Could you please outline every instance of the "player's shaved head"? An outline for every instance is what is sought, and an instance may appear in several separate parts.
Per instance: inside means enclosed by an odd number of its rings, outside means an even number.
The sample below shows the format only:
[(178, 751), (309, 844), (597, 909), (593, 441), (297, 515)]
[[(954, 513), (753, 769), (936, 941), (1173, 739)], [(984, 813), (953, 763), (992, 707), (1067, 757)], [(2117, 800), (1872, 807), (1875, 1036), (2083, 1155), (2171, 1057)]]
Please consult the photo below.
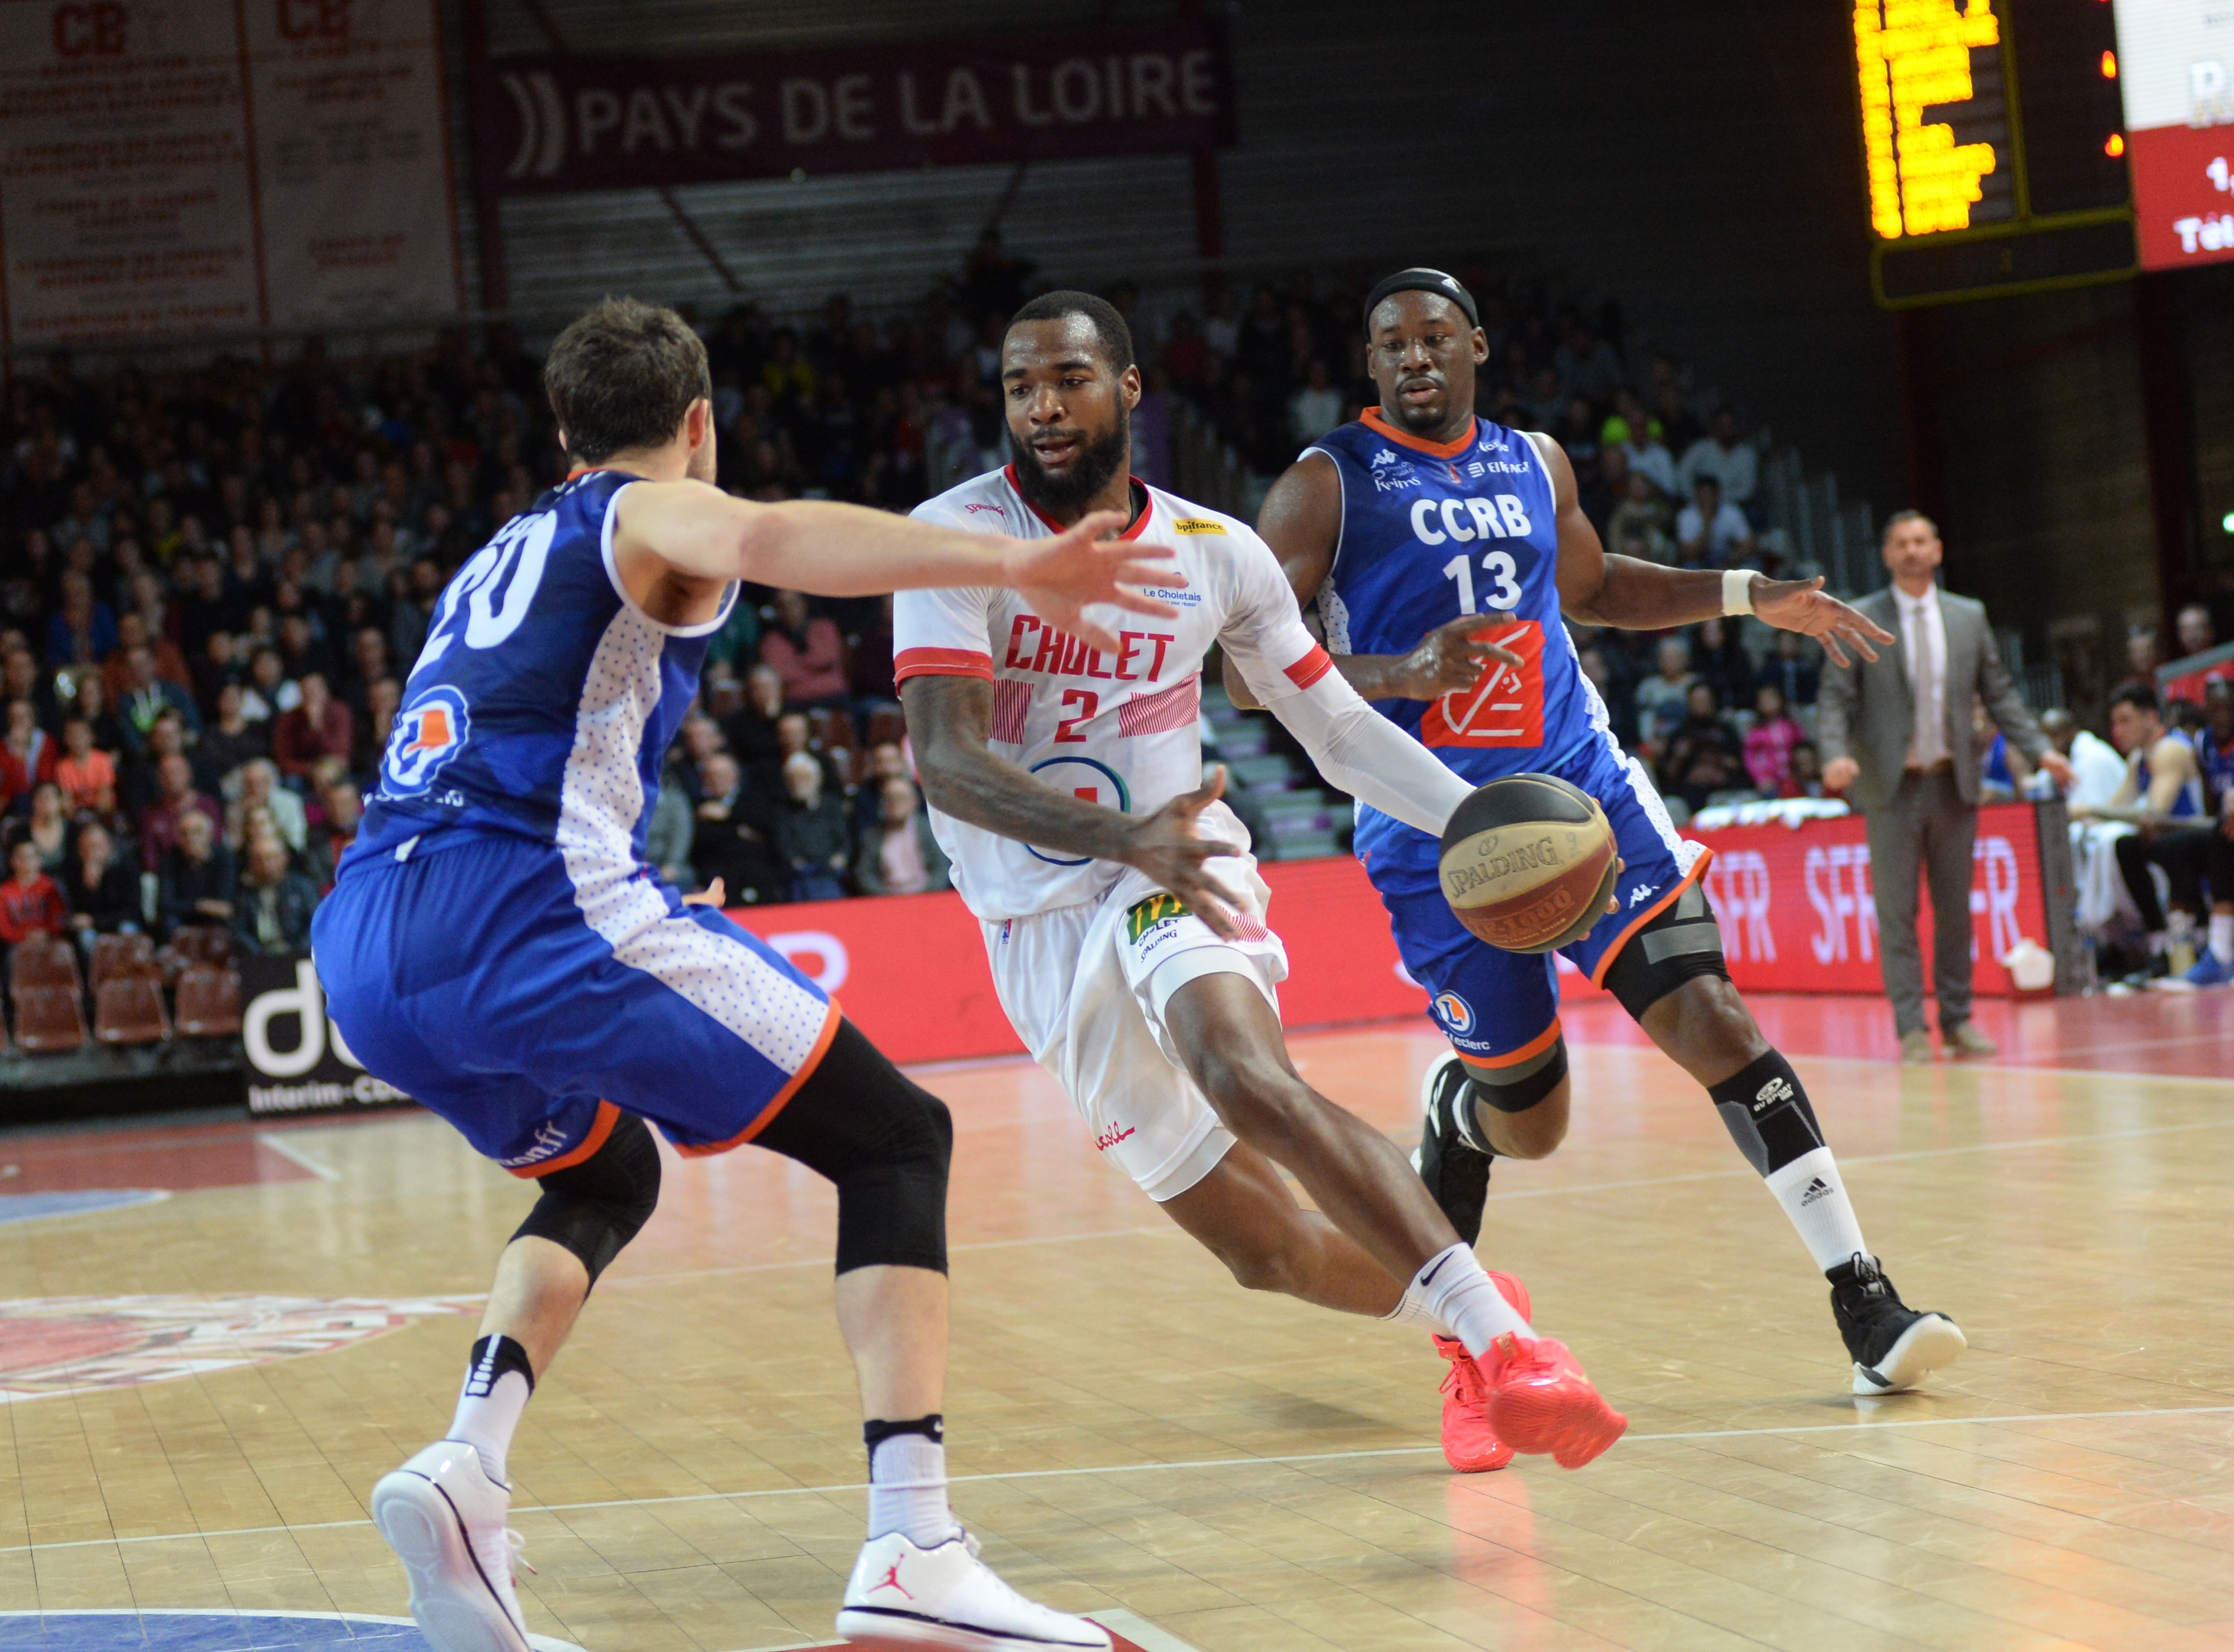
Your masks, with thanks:
[(1428, 440), (1447, 441), (1472, 428), (1477, 367), (1488, 358), (1486, 336), (1455, 300), (1437, 291), (1407, 289), (1391, 293), (1371, 309), (1368, 317), (1368, 366), (1379, 391), (1382, 417), (1396, 428)]
[(1113, 304), (1093, 294), (1072, 290), (1057, 290), (1031, 299), (1016, 310), (1009, 322), (1012, 331), (1017, 325), (1081, 317), (1090, 324), (1099, 348), (1112, 371), (1118, 374), (1135, 365), (1134, 346), (1128, 325)]

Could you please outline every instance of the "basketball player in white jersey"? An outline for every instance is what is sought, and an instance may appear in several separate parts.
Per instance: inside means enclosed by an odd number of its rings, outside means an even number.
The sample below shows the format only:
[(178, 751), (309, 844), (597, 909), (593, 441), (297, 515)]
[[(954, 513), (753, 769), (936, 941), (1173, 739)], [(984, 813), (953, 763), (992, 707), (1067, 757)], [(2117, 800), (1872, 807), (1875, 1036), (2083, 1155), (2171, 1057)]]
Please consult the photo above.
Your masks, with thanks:
[[(1062, 1081), (1097, 1145), (1247, 1284), (1332, 1308), (1447, 1327), (1480, 1370), (1485, 1420), (1510, 1447), (1581, 1466), (1625, 1428), (1560, 1343), (1535, 1336), (1519, 1282), (1486, 1275), (1395, 1146), (1304, 1084), (1286, 1056), (1275, 992), (1287, 969), (1242, 825), (1221, 802), (1223, 771), (1203, 783), (1198, 724), (1202, 662), (1215, 643), (1336, 783), (1426, 832), (1437, 833), (1471, 787), (1355, 695), (1303, 626), (1276, 561), (1251, 528), (1131, 479), (1128, 419), (1141, 384), (1124, 320), (1099, 297), (1058, 291), (1019, 309), (1003, 344), (1003, 380), (1014, 463), (924, 503), (915, 514), (936, 524), (1025, 537), (1058, 533), (1097, 509), (1122, 513), (1125, 539), (1175, 547), (1185, 590), (1150, 590), (1181, 611), (1172, 623), (1113, 619), (1114, 650), (1088, 646), (1012, 592), (990, 587), (903, 592), (895, 603), (896, 667), (933, 825), (965, 900), (982, 922), (1003, 1006), (1033, 1055)], [(1300, 1210), (1274, 1166), (1293, 1172), (1319, 1208)]]

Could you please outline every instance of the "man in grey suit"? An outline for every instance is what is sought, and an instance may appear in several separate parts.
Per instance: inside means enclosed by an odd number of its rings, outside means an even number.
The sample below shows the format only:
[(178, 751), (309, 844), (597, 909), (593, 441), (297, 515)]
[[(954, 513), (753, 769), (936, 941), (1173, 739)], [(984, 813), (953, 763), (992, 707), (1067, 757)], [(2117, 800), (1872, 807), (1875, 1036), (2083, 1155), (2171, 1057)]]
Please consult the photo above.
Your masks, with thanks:
[(1954, 1055), (1991, 1055), (1997, 1048), (1971, 1022), (1973, 848), (1981, 787), (1981, 754), (1972, 734), (1972, 701), (1980, 699), (2009, 744), (2067, 787), (2074, 774), (2021, 700), (1998, 654), (1982, 603), (1940, 591), (1935, 578), (1944, 551), (1935, 525), (1917, 511), (1904, 511), (1887, 522), (1882, 554), (1894, 583), (1853, 604), (1857, 611), (1894, 633), (1898, 641), (1872, 659), (1826, 669), (1819, 696), (1817, 739), (1827, 790), (1847, 791), (1866, 818), (1882, 973), (1906, 1063), (1930, 1063), (1935, 1057), (1924, 1016), (1921, 951), (1917, 929), (1919, 864), (1930, 885), (1935, 917), (1934, 970), (1942, 1041)]

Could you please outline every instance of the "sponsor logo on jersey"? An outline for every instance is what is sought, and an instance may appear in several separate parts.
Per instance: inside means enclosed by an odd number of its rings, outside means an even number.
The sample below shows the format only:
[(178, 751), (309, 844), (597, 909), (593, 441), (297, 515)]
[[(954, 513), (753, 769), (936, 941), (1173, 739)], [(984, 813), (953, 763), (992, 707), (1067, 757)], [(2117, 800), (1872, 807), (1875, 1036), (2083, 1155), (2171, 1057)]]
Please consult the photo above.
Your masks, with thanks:
[(1377, 491), (1392, 491), (1419, 487), (1421, 484), (1394, 451), (1384, 447), (1372, 454), (1370, 476)]
[(463, 748), (470, 730), (470, 711), (463, 694), (447, 684), (433, 687), (420, 695), (396, 715), (382, 761), (381, 792), (386, 795), (409, 798), (421, 795), (428, 790), (437, 773)]
[(1452, 991), (1444, 991), (1435, 995), (1431, 1003), (1431, 1015), (1451, 1033), (1462, 1036), (1473, 1031), (1475, 1022), (1474, 1013), (1470, 1005), (1460, 995)]
[[(1142, 587), (1143, 595), (1183, 608), (1193, 608), (1200, 605), (1204, 598), (1201, 592), (1192, 590), (1178, 590), (1168, 588)], [(1220, 533), (1225, 532), (1222, 526), (1212, 530)]]
[(1628, 904), (1633, 907), (1651, 898), (1656, 891), (1656, 885), (1646, 885), (1633, 891)]
[(1136, 904), (1128, 910), (1126, 919), (1127, 941), (1137, 946), (1150, 929), (1160, 923), (1175, 921), (1191, 915), (1191, 909), (1176, 896), (1165, 892), (1159, 892)]
[(1097, 1150), (1105, 1152), (1110, 1148), (1123, 1142), (1136, 1134), (1136, 1127), (1127, 1126), (1096, 1134), (1095, 1140)]
[(1529, 468), (1525, 463), (1505, 460), (1473, 460), (1466, 468), (1466, 474), (1471, 478), (1479, 479), (1487, 474), (1526, 473)]
[[(1176, 634), (1120, 630), (1118, 651), (1112, 656), (1044, 623), (1035, 615), (1022, 613), (1014, 617), (1000, 670), (1112, 682), (1155, 682), (1159, 676)], [(1202, 600), (1201, 592), (1154, 589), (1146, 594), (1180, 605), (1192, 606)]]
[(526, 1152), (497, 1160), (500, 1166), (508, 1169), (522, 1168), (543, 1162), (568, 1150), (573, 1143), (573, 1136), (553, 1121), (546, 1120), (537, 1125), (533, 1144)]
[(1519, 496), (1501, 493), (1486, 497), (1423, 499), (1410, 507), (1410, 526), (1420, 543), (1436, 546), (1450, 542), (1528, 538), (1533, 526)]
[(1429, 704), (1421, 719), (1419, 739), (1428, 748), (1459, 746), (1535, 748), (1544, 743), (1543, 630), (1536, 621), (1525, 621), (1481, 634), (1520, 656), (1519, 669), (1493, 663), (1470, 689), (1443, 695)]
[(1194, 535), (1207, 534), (1225, 535), (1228, 530), (1221, 524), (1211, 519), (1193, 518), (1182, 518), (1174, 519), (1172, 525), (1173, 532), (1181, 535)]
[(995, 503), (983, 502), (970, 502), (963, 506), (965, 513), (971, 514), (988, 513), (1005, 518), (1008, 513), (1005, 506)]

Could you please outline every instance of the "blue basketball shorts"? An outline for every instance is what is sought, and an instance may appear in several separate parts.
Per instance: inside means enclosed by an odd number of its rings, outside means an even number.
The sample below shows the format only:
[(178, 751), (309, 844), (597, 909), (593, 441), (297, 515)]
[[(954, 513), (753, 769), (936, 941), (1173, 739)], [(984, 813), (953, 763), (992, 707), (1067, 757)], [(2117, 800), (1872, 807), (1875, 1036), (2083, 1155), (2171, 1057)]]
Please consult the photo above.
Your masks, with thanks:
[(364, 1068), (450, 1122), (484, 1155), (525, 1177), (578, 1164), (599, 1147), (623, 1111), (647, 1119), (689, 1156), (719, 1152), (748, 1141), (777, 1114), (828, 1048), (840, 1015), (826, 995), (757, 938), (708, 907), (689, 906), (648, 867), (592, 864), (525, 836), (452, 828), (413, 839), (402, 860), (385, 853), (351, 859), (313, 920), (314, 957), (335, 1025)]
[[(1439, 842), (1424, 833), (1377, 814), (1360, 833), (1360, 858), (1389, 913), (1404, 969), (1431, 995), (1427, 1014), (1467, 1061), (1491, 1068), (1528, 1060), (1550, 1047), (1559, 1033), (1557, 967), (1552, 956), (1513, 953), (1491, 947), (1462, 926), (1442, 893), (1437, 873)], [(1703, 873), (1712, 852), (1705, 846), (1680, 839), (1651, 781), (1609, 734), (1601, 733), (1543, 770), (1577, 786), (1599, 801), (1615, 833), (1623, 866), (1614, 890), (1618, 907), (1561, 953), (1598, 985), (1627, 940)]]

